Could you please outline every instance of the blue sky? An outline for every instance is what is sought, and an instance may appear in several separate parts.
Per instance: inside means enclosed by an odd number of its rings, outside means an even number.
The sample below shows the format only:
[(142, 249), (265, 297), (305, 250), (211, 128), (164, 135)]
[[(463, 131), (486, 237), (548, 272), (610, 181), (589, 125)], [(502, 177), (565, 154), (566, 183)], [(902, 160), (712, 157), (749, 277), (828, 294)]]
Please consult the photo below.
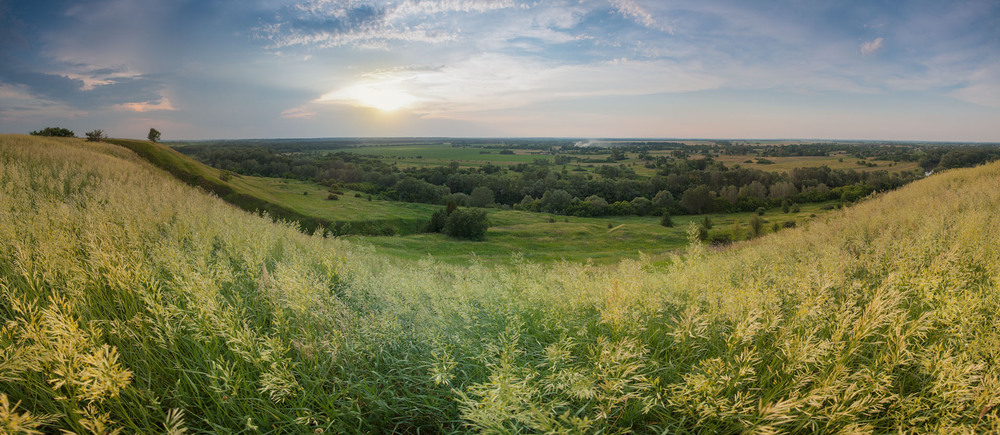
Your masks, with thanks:
[(1000, 141), (1000, 1), (877, 1), (433, 0), (370, 1), (366, 0), (0, 0), (0, 133), (23, 133), (48, 126), (63, 126), (81, 133), (100, 127), (116, 137), (144, 137), (150, 126), (162, 131), (164, 139), (383, 136), (464, 136), (867, 139), (888, 140)]

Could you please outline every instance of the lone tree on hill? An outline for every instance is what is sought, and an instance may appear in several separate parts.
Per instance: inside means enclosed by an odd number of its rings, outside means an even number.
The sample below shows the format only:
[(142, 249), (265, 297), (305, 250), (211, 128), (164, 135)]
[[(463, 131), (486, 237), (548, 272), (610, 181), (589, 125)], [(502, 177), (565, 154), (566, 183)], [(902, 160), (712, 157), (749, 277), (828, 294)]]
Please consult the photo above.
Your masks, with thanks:
[(87, 141), (95, 142), (99, 142), (107, 138), (106, 134), (101, 129), (97, 129), (86, 133)]
[(152, 142), (157, 142), (159, 141), (161, 137), (161, 133), (157, 130), (154, 128), (150, 128), (147, 138)]

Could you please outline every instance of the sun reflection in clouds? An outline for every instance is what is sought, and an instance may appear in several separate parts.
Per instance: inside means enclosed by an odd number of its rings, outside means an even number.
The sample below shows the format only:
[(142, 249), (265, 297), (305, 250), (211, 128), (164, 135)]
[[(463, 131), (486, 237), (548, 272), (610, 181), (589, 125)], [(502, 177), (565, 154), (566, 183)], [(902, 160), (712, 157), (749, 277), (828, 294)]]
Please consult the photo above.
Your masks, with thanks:
[(358, 106), (374, 108), (386, 112), (391, 112), (411, 107), (417, 102), (418, 98), (399, 88), (383, 83), (365, 83), (353, 85), (324, 95), (317, 101), (324, 102), (343, 103)]

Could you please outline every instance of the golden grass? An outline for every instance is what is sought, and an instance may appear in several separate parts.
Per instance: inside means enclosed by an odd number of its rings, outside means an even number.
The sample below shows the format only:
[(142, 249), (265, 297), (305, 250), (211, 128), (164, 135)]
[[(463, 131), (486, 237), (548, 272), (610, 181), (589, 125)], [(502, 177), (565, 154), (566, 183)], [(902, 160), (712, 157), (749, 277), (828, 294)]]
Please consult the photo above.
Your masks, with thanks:
[(508, 266), (450, 266), (429, 258), (411, 263), (383, 257), (345, 242), (300, 234), (294, 228), (247, 214), (177, 182), (116, 146), (21, 136), (0, 137), (0, 433), (121, 433), (528, 432), (559, 433), (998, 432), (1000, 396), (1000, 293), (1000, 164), (941, 173), (810, 223), (714, 253), (694, 244), (664, 269), (643, 258), (608, 266), (572, 263), (541, 265), (515, 260)]

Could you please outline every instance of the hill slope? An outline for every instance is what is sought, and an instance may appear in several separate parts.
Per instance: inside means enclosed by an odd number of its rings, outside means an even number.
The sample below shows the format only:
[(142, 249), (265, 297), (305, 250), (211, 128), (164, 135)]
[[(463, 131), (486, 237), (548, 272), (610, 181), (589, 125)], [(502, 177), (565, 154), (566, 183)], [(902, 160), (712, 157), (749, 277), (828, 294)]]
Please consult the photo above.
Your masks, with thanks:
[(638, 260), (611, 266), (519, 264), (506, 268), (448, 266), (429, 260), (401, 264), (338, 240), (311, 237), (233, 208), (178, 183), (115, 145), (0, 135), (0, 426), (6, 430), (160, 432), (229, 433), (526, 431), (605, 432), (891, 432), (911, 428), (940, 432), (1000, 430), (1000, 329), (996, 328), (1000, 306), (1000, 164), (942, 173), (795, 230), (784, 231), (723, 253), (708, 253), (695, 244), (665, 272)]

